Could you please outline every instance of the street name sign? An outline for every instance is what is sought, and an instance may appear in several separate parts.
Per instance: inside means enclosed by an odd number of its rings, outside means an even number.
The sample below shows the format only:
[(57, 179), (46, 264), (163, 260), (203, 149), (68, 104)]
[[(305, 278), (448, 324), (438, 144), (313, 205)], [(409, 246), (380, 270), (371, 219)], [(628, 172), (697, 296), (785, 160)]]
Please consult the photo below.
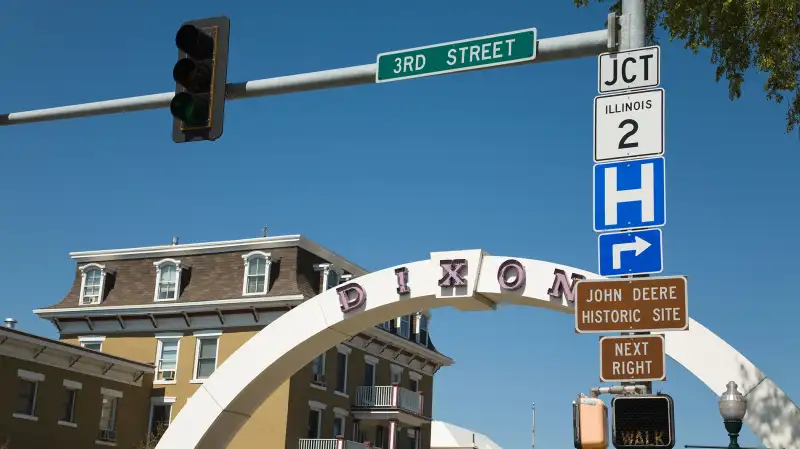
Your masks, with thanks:
[(598, 162), (652, 156), (661, 156), (664, 152), (664, 119), (665, 101), (663, 88), (651, 90), (594, 97), (594, 160)]
[(660, 83), (660, 46), (651, 46), (625, 51), (605, 53), (598, 56), (598, 92), (602, 94), (616, 91), (657, 87)]
[(600, 337), (600, 381), (605, 382), (631, 382), (662, 381), (666, 379), (666, 369), (664, 336), (659, 334), (649, 335), (609, 336)]
[(655, 395), (633, 395), (615, 396), (611, 402), (612, 426), (612, 445), (618, 449), (671, 449), (675, 446), (674, 405), (673, 399), (669, 395), (663, 394)]
[(663, 157), (621, 161), (595, 165), (593, 187), (594, 231), (599, 232), (625, 230), (663, 226), (666, 222), (665, 162)]
[(644, 230), (602, 234), (598, 235), (598, 255), (599, 275), (604, 276), (613, 276), (651, 274), (661, 273), (663, 269), (662, 233), (661, 229), (648, 229)]
[(689, 324), (687, 281), (684, 276), (666, 276), (661, 277), (610, 279), (596, 280), (581, 280), (576, 283), (575, 292), (575, 328), (578, 333), (652, 332), (687, 330)]
[(533, 60), (536, 56), (537, 28), (522, 30), (403, 50), (378, 54), (377, 59), (376, 82), (387, 82), (498, 66)]

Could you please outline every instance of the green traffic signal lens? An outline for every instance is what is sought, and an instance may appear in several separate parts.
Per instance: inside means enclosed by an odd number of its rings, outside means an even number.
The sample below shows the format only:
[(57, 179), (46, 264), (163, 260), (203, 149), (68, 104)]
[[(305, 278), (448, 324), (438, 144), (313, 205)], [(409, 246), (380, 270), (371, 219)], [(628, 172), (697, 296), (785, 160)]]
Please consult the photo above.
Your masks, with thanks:
[(186, 92), (182, 92), (175, 95), (170, 105), (170, 111), (173, 116), (178, 119), (189, 125), (198, 125), (207, 122), (208, 118), (208, 105), (205, 101)]

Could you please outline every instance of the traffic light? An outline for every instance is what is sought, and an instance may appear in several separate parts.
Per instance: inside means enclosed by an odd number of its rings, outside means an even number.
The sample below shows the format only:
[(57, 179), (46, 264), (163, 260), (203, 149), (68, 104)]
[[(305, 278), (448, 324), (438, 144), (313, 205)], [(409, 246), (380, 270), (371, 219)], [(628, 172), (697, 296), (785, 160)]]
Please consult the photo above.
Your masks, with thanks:
[(674, 419), (674, 405), (673, 400), (669, 395), (663, 394), (656, 395), (640, 395), (618, 396), (612, 399), (612, 441), (615, 448), (620, 449), (671, 449), (675, 446)]
[(573, 446), (577, 449), (606, 449), (608, 446), (608, 432), (607, 428), (608, 416), (607, 408), (603, 401), (598, 398), (591, 398), (580, 394), (577, 400), (573, 402)]
[(170, 111), (173, 117), (173, 140), (177, 143), (217, 139), (223, 134), (224, 109), (226, 92), (230, 23), (229, 18), (223, 16), (190, 21), (183, 23), (176, 35), (175, 42), (178, 49), (178, 60), (173, 69), (173, 78), (176, 83), (175, 95), (170, 104)]

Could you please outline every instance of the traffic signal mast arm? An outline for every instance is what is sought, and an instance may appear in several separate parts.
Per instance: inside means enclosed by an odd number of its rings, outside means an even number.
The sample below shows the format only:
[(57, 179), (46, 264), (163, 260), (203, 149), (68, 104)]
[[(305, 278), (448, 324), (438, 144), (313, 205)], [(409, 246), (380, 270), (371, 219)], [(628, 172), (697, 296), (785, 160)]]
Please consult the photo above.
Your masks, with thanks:
[[(363, 65), (236, 83), (226, 84), (226, 100), (241, 99), (375, 83), (377, 63)], [(0, 126), (5, 126), (129, 112), (165, 108), (170, 107), (176, 92), (163, 93), (28, 111), (0, 114)], [(536, 58), (523, 63), (536, 63), (595, 56), (607, 51), (616, 44), (610, 38), (608, 29), (542, 39), (538, 40)], [(201, 72), (196, 75), (202, 77)]]

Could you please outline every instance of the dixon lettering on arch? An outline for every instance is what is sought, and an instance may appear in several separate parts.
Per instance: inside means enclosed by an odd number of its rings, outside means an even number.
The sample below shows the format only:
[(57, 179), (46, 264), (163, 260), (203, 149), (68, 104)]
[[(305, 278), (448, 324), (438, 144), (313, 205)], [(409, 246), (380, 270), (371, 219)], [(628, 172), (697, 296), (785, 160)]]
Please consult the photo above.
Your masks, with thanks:
[(585, 276), (575, 273), (571, 274), (571, 282), (568, 280), (566, 272), (563, 270), (556, 268), (554, 271), (554, 278), (552, 286), (547, 292), (549, 296), (556, 298), (566, 299), (569, 305), (574, 305), (576, 294), (576, 290), (577, 282), (585, 279)]
[(517, 290), (525, 285), (526, 277), (525, 269), (521, 262), (514, 259), (510, 259), (503, 262), (499, 267), (497, 275), (498, 282), (501, 288), (507, 290)]
[(366, 292), (362, 286), (356, 283), (349, 283), (336, 289), (339, 299), (341, 311), (346, 314), (366, 304)]
[(466, 286), (467, 282), (464, 276), (463, 272), (467, 267), (467, 259), (455, 259), (451, 260), (443, 260), (439, 262), (443, 270), (443, 275), (441, 279), (439, 279), (438, 284), (441, 287), (449, 287)]
[(408, 285), (408, 270), (406, 267), (403, 267), (395, 269), (395, 273), (397, 281), (397, 294), (407, 294), (411, 291)]

